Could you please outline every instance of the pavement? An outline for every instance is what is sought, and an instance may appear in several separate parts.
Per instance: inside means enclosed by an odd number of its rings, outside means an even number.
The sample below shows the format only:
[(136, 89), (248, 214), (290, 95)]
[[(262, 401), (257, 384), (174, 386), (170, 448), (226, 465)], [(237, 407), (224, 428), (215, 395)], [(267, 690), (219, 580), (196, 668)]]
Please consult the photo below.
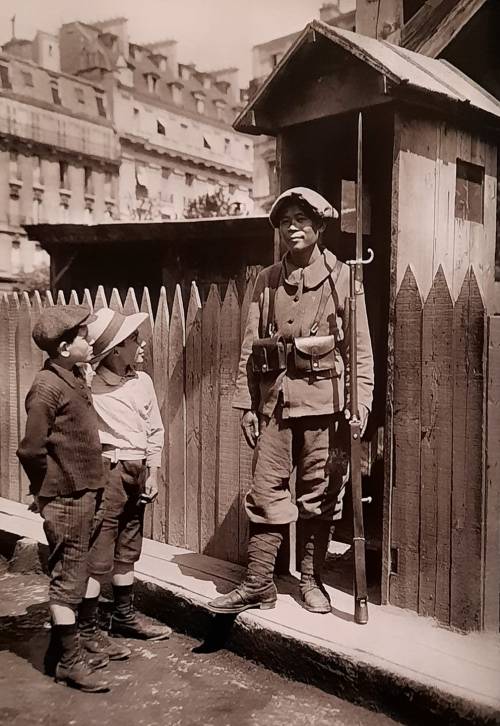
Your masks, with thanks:
[[(217, 594), (228, 591), (241, 580), (244, 570), (236, 565), (145, 539), (142, 557), (137, 566), (136, 603), (143, 611), (168, 623), (177, 631), (202, 639), (204, 653), (219, 653), (223, 648), (232, 651), (290, 678), (312, 684), (331, 694), (375, 710), (383, 710), (407, 724), (500, 724), (500, 636), (484, 633), (464, 634), (440, 627), (432, 620), (401, 609), (370, 604), (370, 620), (366, 626), (355, 625), (352, 615), (352, 597), (341, 590), (329, 587), (334, 606), (331, 614), (323, 616), (307, 613), (297, 601), (297, 581), (291, 576), (278, 580), (279, 599), (275, 609), (264, 611), (251, 610), (237, 617), (211, 615), (204, 605)], [(26, 505), (0, 498), (0, 531), (4, 548), (15, 538), (29, 538), (18, 543), (15, 568), (38, 567), (39, 543), (45, 543), (40, 517), (27, 511)]]
[(0, 726), (149, 726), (290, 726), (397, 726), (397, 722), (383, 714), (373, 712), (330, 695), (313, 686), (292, 682), (224, 649), (214, 652), (205, 651), (196, 639), (175, 632), (169, 640), (151, 643), (129, 640), (125, 641), (132, 651), (129, 660), (122, 662), (111, 662), (100, 674), (109, 682), (110, 692), (89, 695), (66, 687), (43, 674), (42, 659), (49, 640), (48, 578), (42, 575), (3, 571), (0, 564)]

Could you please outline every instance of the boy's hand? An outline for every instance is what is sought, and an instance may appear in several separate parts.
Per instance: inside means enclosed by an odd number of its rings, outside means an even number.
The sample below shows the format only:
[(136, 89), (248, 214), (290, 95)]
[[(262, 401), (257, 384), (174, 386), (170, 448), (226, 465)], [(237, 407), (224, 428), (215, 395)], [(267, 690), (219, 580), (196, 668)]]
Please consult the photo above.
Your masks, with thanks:
[(158, 468), (148, 468), (148, 475), (145, 482), (145, 493), (150, 496), (154, 496), (158, 494)]
[(40, 513), (39, 505), (38, 504), (38, 500), (36, 496), (34, 496), (32, 501), (29, 505), (28, 507), (28, 511), (35, 513)]

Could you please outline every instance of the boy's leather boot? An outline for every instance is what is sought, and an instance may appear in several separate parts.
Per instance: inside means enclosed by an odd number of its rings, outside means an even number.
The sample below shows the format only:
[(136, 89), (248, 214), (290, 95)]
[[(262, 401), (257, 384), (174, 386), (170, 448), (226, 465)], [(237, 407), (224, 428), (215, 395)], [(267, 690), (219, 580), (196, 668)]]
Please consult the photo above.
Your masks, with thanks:
[(98, 654), (105, 654), (111, 660), (126, 660), (132, 651), (126, 646), (116, 642), (108, 637), (99, 627), (98, 616), (98, 597), (83, 599), (78, 610), (78, 619), (81, 647), (92, 657)]
[(171, 628), (142, 614), (137, 613), (134, 607), (133, 600), (133, 585), (117, 586), (113, 584), (114, 602), (114, 609), (111, 620), (110, 630), (110, 634), (115, 637), (120, 637), (135, 638), (144, 640), (157, 641), (168, 638), (172, 632)]
[(55, 669), (55, 680), (70, 686), (86, 692), (103, 692), (109, 690), (109, 683), (90, 667), (82, 652), (79, 639), (78, 627), (75, 623), (70, 625), (53, 625), (61, 644), (62, 655)]
[[(55, 677), (56, 667), (62, 656), (63, 650), (61, 641), (60, 632), (57, 627), (52, 624), (50, 634), (50, 638), (48, 647), (44, 657), (44, 670), (45, 674)], [(109, 662), (109, 656), (103, 653), (91, 653), (84, 650), (83, 655), (91, 670), (94, 671), (107, 666)]]
[(209, 610), (215, 613), (230, 614), (236, 614), (251, 608), (269, 609), (274, 608), (277, 598), (277, 593), (273, 578), (275, 564), (278, 551), (283, 539), (284, 525), (250, 524), (248, 551), (248, 564), (246, 577), (240, 585), (229, 593), (220, 596), (209, 602), (207, 606)]
[(322, 582), (322, 571), (326, 558), (330, 536), (331, 522), (316, 519), (300, 520), (300, 524), (302, 543), (302, 556), (300, 564), (301, 580), (299, 586), (303, 607), (311, 612), (325, 614), (331, 612), (331, 604), (329, 596)]

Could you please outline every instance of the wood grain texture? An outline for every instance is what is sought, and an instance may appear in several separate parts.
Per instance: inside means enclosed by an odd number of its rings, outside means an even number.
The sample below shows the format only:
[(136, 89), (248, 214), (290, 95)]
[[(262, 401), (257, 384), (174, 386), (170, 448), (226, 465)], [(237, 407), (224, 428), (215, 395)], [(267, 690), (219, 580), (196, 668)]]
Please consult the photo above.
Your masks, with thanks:
[(20, 500), (20, 463), (16, 455), (16, 452), (19, 441), (19, 400), (17, 390), (18, 383), (17, 372), (17, 367), (18, 363), (17, 359), (16, 340), (19, 309), (19, 300), (17, 292), (9, 294), (9, 318), (8, 331), (9, 371), (8, 375), (9, 381), (9, 418), (8, 422), (9, 436), (9, 498), (16, 500)]
[(194, 281), (191, 285), (186, 322), (186, 495), (187, 499), (186, 518), (186, 544), (188, 548), (196, 552), (200, 552), (200, 524), (201, 514), (200, 510), (201, 488), (201, 393), (202, 367), (202, 312), (199, 291)]
[(202, 458), (200, 511), (200, 551), (212, 555), (214, 550), (213, 543), (215, 537), (216, 523), (216, 493), (218, 474), (219, 414), (220, 327), (221, 303), (217, 285), (212, 284), (205, 304), (202, 311), (202, 350), (203, 348), (201, 399), (201, 436)]
[(442, 622), (449, 624), (449, 584), (450, 560), (452, 461), (452, 341), (453, 304), (443, 270), (440, 266), (423, 310), (422, 339), (421, 461), (420, 514), (419, 603), (418, 610), (422, 615), (435, 616)]
[(490, 316), (488, 320), (488, 353), (487, 376), (487, 431), (486, 448), (487, 454), (485, 504), (485, 543), (484, 566), (484, 605), (483, 628), (488, 631), (498, 633), (500, 620), (500, 490), (500, 316)]
[(9, 469), (10, 457), (9, 453), (10, 437), (9, 431), (10, 411), (10, 403), (9, 388), (10, 384), (9, 375), (9, 300), (6, 294), (0, 295), (0, 420), (2, 424), (0, 427), (0, 488), (1, 496), (8, 498), (10, 489), (9, 484)]
[(185, 323), (183, 303), (180, 286), (176, 285), (170, 321), (168, 364), (168, 432), (169, 465), (168, 506), (168, 540), (170, 544), (184, 547), (186, 540), (186, 497), (185, 398), (184, 392), (185, 380)]
[(420, 293), (412, 270), (408, 267), (397, 296), (395, 310), (394, 349), (394, 446), (394, 484), (392, 498), (392, 525), (391, 548), (398, 551), (397, 571), (391, 570), (390, 593), (390, 602), (395, 605), (417, 610), (418, 606), (420, 474), (421, 400), (421, 360), (422, 304)]
[(236, 287), (233, 280), (228, 286), (221, 309), (220, 326), (221, 335), (220, 346), (220, 396), (218, 480), (217, 505), (217, 528), (215, 546), (216, 556), (232, 562), (238, 562), (239, 554), (239, 506), (240, 502), (239, 487), (239, 412), (232, 408), (232, 400), (235, 386), (239, 356), (240, 332), (240, 314)]
[[(35, 373), (33, 361), (31, 305), (27, 291), (20, 294), (18, 320), (16, 336), (17, 381), (18, 401), (18, 441), (24, 436), (26, 423), (25, 399), (33, 381)], [(29, 488), (29, 480), (20, 466), (19, 501), (26, 501)]]
[(451, 570), (451, 598), (450, 621), (452, 626), (466, 630), (480, 629), (481, 621), (482, 594), (481, 589), (482, 523), (483, 480), (482, 473), (483, 446), (482, 435), (483, 411), (483, 361), (484, 309), (474, 272), (468, 271), (454, 309), (453, 328), (453, 478), (452, 505)]
[(153, 380), (160, 410), (165, 429), (161, 468), (159, 474), (159, 494), (152, 507), (152, 533), (153, 539), (163, 542), (168, 542), (168, 499), (167, 492), (169, 485), (169, 462), (168, 429), (168, 346), (170, 319), (166, 296), (166, 289), (161, 287), (153, 332), (154, 347), (153, 368)]

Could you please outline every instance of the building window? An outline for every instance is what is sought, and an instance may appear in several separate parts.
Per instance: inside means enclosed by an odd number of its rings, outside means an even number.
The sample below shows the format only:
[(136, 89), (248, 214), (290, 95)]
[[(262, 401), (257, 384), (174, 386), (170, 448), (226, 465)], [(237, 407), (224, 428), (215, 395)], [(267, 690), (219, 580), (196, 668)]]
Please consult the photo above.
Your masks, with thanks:
[(19, 165), (18, 156), (17, 152), (10, 151), (9, 156), (9, 178), (12, 180), (20, 179), (20, 172)]
[(42, 199), (35, 197), (32, 204), (32, 224), (39, 224), (41, 220), (41, 211)]
[(462, 220), (476, 222), (482, 224), (483, 220), (484, 175), (484, 167), (457, 159), (456, 170), (455, 217)]
[(205, 103), (203, 99), (198, 98), (197, 100), (196, 98), (196, 109), (197, 113), (202, 114), (205, 112)]
[(151, 73), (149, 73), (145, 74), (148, 92), (151, 93), (156, 93), (157, 89), (157, 82), (158, 80), (156, 76), (155, 76)]
[(186, 186), (190, 187), (193, 185), (194, 179), (194, 175), (191, 173), (186, 173), (185, 176), (185, 182)]
[(113, 199), (113, 177), (111, 172), (105, 172), (104, 179), (104, 193), (105, 199)]
[(104, 100), (102, 96), (98, 95), (96, 95), (96, 100), (97, 108), (99, 116), (106, 118), (106, 110), (104, 104)]
[(32, 73), (25, 71), (21, 71), (21, 75), (25, 86), (32, 87), (34, 86)]
[(78, 103), (83, 104), (85, 103), (84, 92), (82, 88), (76, 87), (75, 89), (75, 93)]
[(60, 188), (65, 189), (69, 189), (68, 162), (59, 161), (59, 184)]
[(167, 69), (167, 58), (163, 57), (161, 57), (159, 63), (159, 69), (163, 72), (165, 72)]
[(134, 132), (138, 132), (140, 128), (140, 109), (135, 107), (133, 109), (133, 128)]
[(9, 73), (9, 68), (4, 65), (0, 65), (0, 84), (3, 89), (11, 89), (12, 87), (10, 80)]
[(271, 55), (271, 63), (272, 69), (276, 67), (280, 61), (282, 57), (282, 53), (275, 53)]
[(162, 167), (161, 170), (161, 175), (163, 179), (169, 179), (171, 175), (172, 171), (171, 168), (167, 167)]
[(92, 168), (88, 167), (84, 167), (84, 192), (88, 194), (93, 194), (93, 172)]
[(53, 102), (54, 104), (61, 105), (61, 98), (60, 98), (58, 86), (57, 82), (52, 82), (51, 85), (51, 90)]
[(93, 211), (92, 207), (88, 206), (84, 209), (84, 221), (83, 223), (88, 225), (93, 224)]
[(166, 135), (166, 129), (164, 124), (159, 120), (157, 120), (157, 133), (164, 136)]
[(231, 151), (231, 141), (229, 138), (225, 138), (224, 141), (224, 153), (230, 153)]
[(11, 248), (11, 264), (13, 272), (19, 272), (21, 267), (21, 252), (20, 248), (21, 246), (19, 238), (16, 236), (12, 239)]
[(173, 85), (171, 86), (172, 98), (173, 102), (177, 105), (181, 105), (182, 101), (182, 92), (181, 88), (177, 85)]
[(228, 191), (230, 195), (233, 195), (236, 191), (236, 185), (230, 183), (228, 186)]
[(64, 224), (69, 222), (69, 205), (63, 202), (62, 202), (59, 207), (59, 220), (61, 224)]
[(135, 168), (136, 186), (136, 200), (146, 199), (148, 196), (148, 188), (146, 174), (146, 170), (144, 166), (137, 164)]
[(33, 185), (40, 185), (43, 183), (42, 179), (41, 162), (41, 158), (38, 156), (32, 156), (33, 174)]
[(203, 138), (203, 144), (204, 148), (209, 149), (213, 148), (205, 136)]

